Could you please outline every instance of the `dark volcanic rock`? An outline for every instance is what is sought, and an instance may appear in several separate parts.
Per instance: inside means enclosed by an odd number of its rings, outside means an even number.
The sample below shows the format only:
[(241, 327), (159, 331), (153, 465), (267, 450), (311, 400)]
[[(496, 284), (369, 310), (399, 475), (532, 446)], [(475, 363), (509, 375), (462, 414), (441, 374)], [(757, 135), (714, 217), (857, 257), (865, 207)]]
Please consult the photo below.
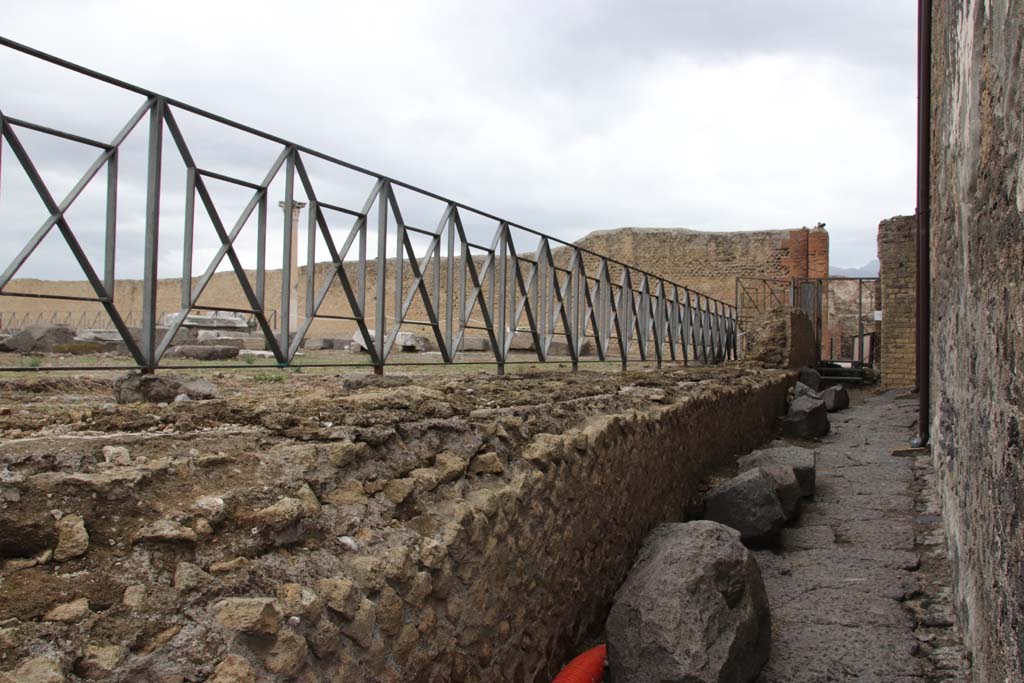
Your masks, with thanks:
[(780, 418), (782, 436), (804, 438), (814, 438), (823, 436), (829, 432), (830, 426), (824, 401), (807, 396), (796, 397), (791, 405), (786, 416)]
[(805, 367), (800, 369), (798, 381), (802, 383), (814, 391), (819, 391), (821, 388), (822, 377), (818, 371), (812, 368)]
[(850, 404), (850, 400), (848, 392), (846, 388), (840, 385), (836, 385), (827, 388), (823, 391), (821, 396), (825, 403), (826, 408), (828, 412), (834, 412), (848, 408)]
[(816, 475), (816, 454), (814, 450), (790, 446), (763, 449), (739, 458), (737, 462), (740, 472), (759, 467), (766, 468), (773, 465), (786, 465), (792, 467), (803, 496), (810, 497), (814, 495)]
[(786, 514), (776, 493), (775, 480), (761, 468), (756, 468), (746, 471), (718, 486), (709, 493), (705, 502), (705, 517), (709, 520), (724, 524), (740, 532), (742, 540), (746, 545), (759, 546), (770, 544), (777, 536), (786, 519)]
[(688, 523), (659, 525), (649, 534), (629, 575), (617, 593), (607, 623), (608, 658), (612, 680), (618, 683), (650, 683), (656, 681), (685, 681), (694, 683), (743, 682), (754, 680), (768, 658), (771, 645), (771, 619), (761, 573), (756, 561), (741, 543), (737, 532), (714, 522), (698, 521)]

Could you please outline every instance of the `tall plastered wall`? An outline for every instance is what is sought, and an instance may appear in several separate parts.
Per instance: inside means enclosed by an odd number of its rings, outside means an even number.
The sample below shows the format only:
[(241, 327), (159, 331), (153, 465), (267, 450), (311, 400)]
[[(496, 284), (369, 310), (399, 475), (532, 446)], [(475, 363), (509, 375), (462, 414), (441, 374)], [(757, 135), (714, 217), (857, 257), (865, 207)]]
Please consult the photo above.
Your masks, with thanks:
[(1024, 2), (1017, 0), (934, 2), (931, 228), (931, 435), (933, 455), (939, 474), (954, 573), (956, 604), (975, 665), (974, 681), (1024, 681), (1024, 408), (1024, 74)]
[(898, 216), (879, 223), (877, 242), (879, 260), (882, 304), (881, 367), (883, 385), (887, 387), (908, 387), (916, 385), (916, 240), (916, 222), (913, 216)]

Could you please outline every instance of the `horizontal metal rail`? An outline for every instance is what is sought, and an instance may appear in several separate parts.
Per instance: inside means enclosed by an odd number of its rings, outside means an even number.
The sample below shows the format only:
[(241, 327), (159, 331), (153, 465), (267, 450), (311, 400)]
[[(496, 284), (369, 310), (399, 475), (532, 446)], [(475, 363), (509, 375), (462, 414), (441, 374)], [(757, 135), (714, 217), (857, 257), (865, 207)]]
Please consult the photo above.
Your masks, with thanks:
[[(483, 330), (500, 374), (509, 362), (517, 333), (527, 337), (538, 361), (550, 360), (553, 341), (564, 341), (574, 369), (591, 341), (598, 361), (619, 360), (624, 369), (630, 359), (714, 363), (736, 357), (737, 315), (733, 306), (632, 266), (429, 191), (0, 37), (0, 45), (143, 97), (144, 101), (110, 142), (103, 142), (7, 116), (0, 101), (0, 155), (6, 144), (50, 214), (0, 276), (0, 295), (21, 296), (6, 289), (27, 259), (50, 233), (57, 230), (70, 248), (94, 296), (83, 298), (98, 303), (125, 343), (138, 369), (155, 370), (191, 311), (209, 309), (199, 299), (226, 259), (246, 300), (245, 308), (229, 307), (251, 316), (279, 367), (290, 366), (315, 320), (351, 320), (376, 372), (382, 372), (404, 327), (429, 328), (444, 363), (460, 363), (467, 330)], [(136, 331), (132, 319), (115, 301), (114, 257), (117, 241), (118, 151), (129, 135), (144, 122), (149, 131), (141, 315)], [(258, 183), (199, 166), (176, 117), (182, 111), (277, 145), (280, 152)], [(178, 156), (186, 169), (181, 305), (168, 329), (158, 328), (157, 289), (164, 157)], [(18, 129), (28, 129), (99, 150), (94, 162), (63, 200), (54, 196), (20, 141)], [(105, 170), (107, 181), (106, 227), (102, 273), (88, 258), (65, 214), (87, 185)], [(282, 246), (280, 305), (274, 320), (267, 305), (267, 215), (273, 181), (283, 179), (284, 236)], [(331, 188), (315, 181), (306, 164), (314, 159), (366, 177), (372, 188), (359, 209), (325, 201)], [(444, 207), (433, 230), (406, 224), (395, 188), (441, 203)], [(192, 275), (196, 213), (207, 216), (220, 244), (202, 274)], [(206, 181), (226, 182), (253, 194), (232, 224), (223, 219)], [(296, 261), (294, 211), (303, 196), (308, 203), (305, 283), (292, 282)], [(257, 227), (255, 281), (245, 269), (235, 240), (255, 214)], [(495, 224), (489, 245), (469, 240), (464, 222), (469, 215)], [(328, 295), (340, 296), (350, 314), (341, 316), (325, 310)], [(304, 286), (304, 310), (292, 310), (294, 285)], [(340, 214), (350, 221), (342, 232), (332, 228)], [(318, 285), (315, 274), (325, 266), (328, 276)], [(413, 237), (429, 243), (417, 254)], [(316, 253), (319, 239), (327, 253)]]

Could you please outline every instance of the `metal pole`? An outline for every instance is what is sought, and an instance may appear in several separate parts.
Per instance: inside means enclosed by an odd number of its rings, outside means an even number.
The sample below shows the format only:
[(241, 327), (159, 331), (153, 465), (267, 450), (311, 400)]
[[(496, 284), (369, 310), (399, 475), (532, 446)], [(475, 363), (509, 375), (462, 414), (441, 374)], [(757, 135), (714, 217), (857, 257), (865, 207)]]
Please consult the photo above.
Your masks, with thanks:
[(928, 443), (930, 415), (930, 171), (931, 104), (932, 10), (932, 0), (919, 0), (918, 73), (918, 134), (917, 157), (917, 221), (916, 318), (916, 376), (919, 399), (918, 433), (914, 446), (923, 446)]
[(166, 104), (162, 98), (156, 98), (150, 112), (145, 235), (143, 291), (143, 314), (141, 334), (141, 351), (146, 364), (142, 369), (144, 373), (152, 373), (156, 366), (156, 307), (158, 267), (158, 255), (162, 154), (163, 119)]

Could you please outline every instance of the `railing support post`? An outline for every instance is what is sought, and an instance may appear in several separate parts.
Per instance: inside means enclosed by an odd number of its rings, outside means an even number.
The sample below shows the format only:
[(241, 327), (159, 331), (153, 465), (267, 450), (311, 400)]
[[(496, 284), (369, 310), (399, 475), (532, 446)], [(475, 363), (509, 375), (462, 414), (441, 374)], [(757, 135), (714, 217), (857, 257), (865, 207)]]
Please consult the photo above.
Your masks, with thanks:
[(141, 368), (143, 373), (152, 374), (156, 367), (156, 299), (157, 295), (159, 226), (162, 159), (162, 142), (164, 113), (166, 104), (163, 98), (157, 97), (150, 110), (148, 143), (146, 213), (145, 236), (144, 240), (143, 315), (141, 330), (141, 352), (146, 364)]

